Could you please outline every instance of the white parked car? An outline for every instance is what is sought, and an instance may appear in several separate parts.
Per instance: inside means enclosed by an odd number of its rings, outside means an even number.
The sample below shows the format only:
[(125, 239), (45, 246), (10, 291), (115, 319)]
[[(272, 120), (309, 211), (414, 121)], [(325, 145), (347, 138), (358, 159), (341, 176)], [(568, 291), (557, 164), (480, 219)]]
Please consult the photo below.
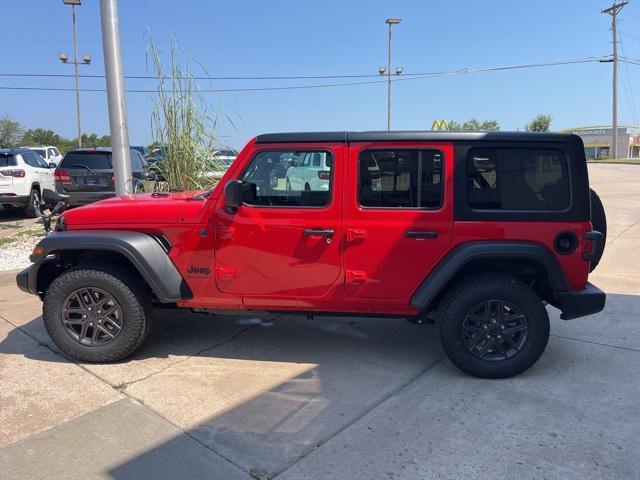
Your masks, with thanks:
[(0, 207), (7, 208), (24, 208), (26, 215), (32, 217), (36, 217), (35, 205), (40, 202), (41, 194), (44, 189), (55, 190), (54, 183), (54, 172), (40, 155), (27, 148), (15, 148), (13, 149), (0, 149)]
[(45, 159), (46, 164), (54, 163), (58, 166), (63, 157), (63, 156), (55, 146), (27, 146), (22, 148), (27, 148), (35, 152)]
[(238, 152), (234, 150), (228, 149), (224, 149), (222, 150), (214, 150), (213, 153), (214, 157), (219, 160), (224, 164), (226, 168), (230, 167), (233, 162), (238, 156)]
[(287, 190), (302, 191), (328, 191), (332, 165), (332, 158), (325, 152), (306, 152), (293, 158), (291, 166), (287, 169), (286, 176), (286, 186)]

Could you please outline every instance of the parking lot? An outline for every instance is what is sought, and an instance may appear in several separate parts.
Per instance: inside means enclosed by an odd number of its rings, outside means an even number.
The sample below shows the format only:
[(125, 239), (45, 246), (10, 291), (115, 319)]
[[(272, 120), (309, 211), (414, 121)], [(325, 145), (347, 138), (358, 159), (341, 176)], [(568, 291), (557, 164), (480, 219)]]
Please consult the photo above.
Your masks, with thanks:
[(606, 309), (598, 315), (565, 322), (551, 306), (552, 334), (546, 353), (532, 369), (511, 380), (478, 380), (462, 374), (443, 357), (434, 327), (413, 325), (402, 320), (338, 318), (309, 320), (305, 317), (279, 316), (272, 318), (212, 317), (173, 310), (157, 311), (150, 337), (130, 360), (112, 365), (77, 364), (60, 355), (44, 330), (40, 301), (15, 287), (15, 272), (0, 272), (0, 461), (5, 478), (97, 478), (332, 479), (423, 478), (616, 479), (640, 478), (640, 378), (640, 165), (590, 165), (590, 180), (606, 206), (609, 233), (604, 258), (590, 280), (608, 293)]

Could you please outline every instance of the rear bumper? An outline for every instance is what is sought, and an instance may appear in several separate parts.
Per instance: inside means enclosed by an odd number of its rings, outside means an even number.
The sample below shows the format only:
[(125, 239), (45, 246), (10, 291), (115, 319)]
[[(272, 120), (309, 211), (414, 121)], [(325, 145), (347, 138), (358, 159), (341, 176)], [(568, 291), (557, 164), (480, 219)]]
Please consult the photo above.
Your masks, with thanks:
[(28, 195), (24, 195), (12, 196), (0, 194), (0, 206), (19, 207), (24, 207), (28, 205), (30, 197)]
[(577, 291), (560, 292), (557, 294), (558, 300), (558, 305), (555, 305), (562, 311), (561, 318), (567, 320), (581, 317), (600, 312), (605, 308), (606, 296), (604, 292), (592, 284), (587, 282), (585, 289)]
[(72, 206), (80, 206), (90, 204), (103, 199), (110, 198), (115, 196), (115, 192), (69, 192), (65, 192), (65, 194), (69, 195), (68, 203)]

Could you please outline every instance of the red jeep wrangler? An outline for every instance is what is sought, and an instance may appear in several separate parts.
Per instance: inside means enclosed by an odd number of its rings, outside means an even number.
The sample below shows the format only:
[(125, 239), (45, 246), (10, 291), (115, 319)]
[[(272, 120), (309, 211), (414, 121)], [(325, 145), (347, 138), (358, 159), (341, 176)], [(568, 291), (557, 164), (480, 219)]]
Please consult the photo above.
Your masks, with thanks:
[(17, 276), (18, 287), (42, 298), (45, 328), (62, 351), (84, 362), (107, 362), (123, 359), (137, 348), (149, 332), (154, 304), (165, 304), (207, 312), (288, 313), (404, 317), (418, 323), (436, 322), (445, 353), (457, 367), (472, 375), (492, 378), (513, 376), (532, 366), (544, 351), (550, 334), (546, 303), (559, 308), (565, 320), (602, 311), (606, 295), (586, 280), (603, 252), (606, 223), (601, 202), (590, 189), (582, 140), (575, 135), (520, 133), (374, 132), (263, 134), (249, 142), (216, 188), (207, 192), (154, 193), (117, 197), (63, 213), (54, 234), (43, 239), (32, 252), (32, 265)]

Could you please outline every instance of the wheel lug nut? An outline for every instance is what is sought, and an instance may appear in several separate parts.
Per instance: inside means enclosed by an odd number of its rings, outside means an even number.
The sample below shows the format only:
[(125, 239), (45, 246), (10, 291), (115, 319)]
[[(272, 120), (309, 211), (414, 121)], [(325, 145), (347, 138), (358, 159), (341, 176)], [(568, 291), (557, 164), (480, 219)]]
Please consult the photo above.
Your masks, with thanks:
[(93, 322), (90, 322), (89, 325), (92, 326), (93, 326)]
[(497, 323), (496, 319), (493, 319), (492, 322), (493, 324)]
[(497, 338), (500, 339), (502, 338), (501, 335), (498, 335)]
[(505, 328), (504, 324), (503, 326), (502, 324), (501, 329), (504, 330)]
[(488, 325), (483, 325), (483, 329), (487, 330), (488, 329)]
[(82, 318), (87, 318), (87, 316), (88, 315), (84, 314), (83, 313)]
[(103, 312), (100, 310), (98, 310), (97, 313), (100, 314)]
[(491, 338), (491, 335), (487, 334), (486, 337), (487, 339)]

